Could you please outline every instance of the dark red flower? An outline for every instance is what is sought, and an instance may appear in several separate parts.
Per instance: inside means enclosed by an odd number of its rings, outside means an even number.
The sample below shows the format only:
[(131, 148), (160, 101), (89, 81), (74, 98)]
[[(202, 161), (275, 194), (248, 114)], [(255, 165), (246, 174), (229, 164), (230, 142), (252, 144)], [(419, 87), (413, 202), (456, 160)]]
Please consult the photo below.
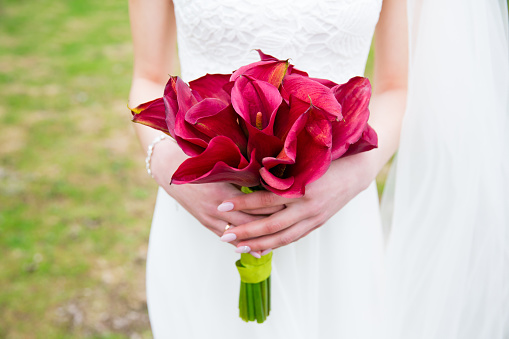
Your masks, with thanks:
[[(369, 116), (369, 104), (371, 93), (371, 86), (368, 78), (358, 77), (354, 77), (344, 84), (333, 87), (332, 90), (337, 101), (342, 105), (343, 119), (332, 123), (332, 160), (336, 159), (345, 154), (351, 145), (357, 143), (366, 129), (371, 129), (367, 124)], [(367, 132), (366, 137), (366, 143), (371, 145), (373, 149), (377, 145), (376, 133)], [(355, 149), (362, 149), (368, 145), (359, 148), (359, 144)], [(354, 149), (348, 153), (353, 155)]]
[(177, 77), (171, 77), (166, 85), (163, 97), (141, 105), (133, 109), (133, 121), (148, 125), (174, 137), (183, 151), (192, 157), (182, 163), (173, 176), (172, 183), (177, 184), (189, 183), (228, 182), (247, 187), (260, 186), (279, 195), (287, 197), (298, 197), (305, 194), (305, 186), (316, 180), (326, 172), (332, 160), (368, 150), (377, 146), (377, 135), (367, 123), (369, 116), (368, 106), (371, 93), (371, 88), (368, 80), (360, 77), (353, 78), (345, 84), (339, 85), (327, 79), (310, 78), (306, 73), (297, 69), (286, 61), (279, 60), (258, 50), (261, 61), (241, 67), (231, 75), (219, 74), (208, 74), (187, 84)]

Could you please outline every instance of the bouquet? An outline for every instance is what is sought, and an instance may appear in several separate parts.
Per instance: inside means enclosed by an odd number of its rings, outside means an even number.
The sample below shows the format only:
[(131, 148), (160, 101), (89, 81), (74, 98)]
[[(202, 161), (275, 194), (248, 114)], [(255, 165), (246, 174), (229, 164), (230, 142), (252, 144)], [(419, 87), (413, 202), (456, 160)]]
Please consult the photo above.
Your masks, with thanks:
[[(190, 158), (184, 161), (172, 176), (171, 184), (227, 182), (240, 186), (243, 192), (265, 189), (284, 197), (295, 198), (305, 195), (305, 186), (319, 178), (325, 173), (333, 160), (377, 147), (377, 134), (368, 124), (371, 87), (368, 78), (354, 77), (344, 84), (338, 84), (325, 79), (312, 78), (306, 73), (297, 69), (287, 60), (280, 60), (258, 50), (261, 60), (241, 67), (231, 74), (207, 74), (187, 84), (179, 77), (171, 76), (166, 86), (162, 97), (140, 105), (132, 110), (134, 122), (145, 124), (171, 136)], [(272, 252), (258, 259), (244, 253), (236, 264), (241, 277), (239, 305), (240, 317), (246, 321), (264, 322), (270, 311), (270, 275)]]

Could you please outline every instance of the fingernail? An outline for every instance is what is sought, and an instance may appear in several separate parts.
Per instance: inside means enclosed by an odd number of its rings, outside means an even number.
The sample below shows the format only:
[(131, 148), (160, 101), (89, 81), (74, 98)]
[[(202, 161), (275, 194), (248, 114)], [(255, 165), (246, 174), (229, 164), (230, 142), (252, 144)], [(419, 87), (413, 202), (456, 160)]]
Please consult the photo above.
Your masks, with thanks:
[(247, 253), (251, 251), (251, 248), (248, 246), (239, 246), (241, 247), (237, 247), (235, 250), (236, 253)]
[(261, 252), (261, 256), (263, 256), (271, 252), (273, 250), (271, 249), (267, 249)]
[(261, 257), (261, 256), (258, 252), (252, 251), (250, 252), (249, 252), (252, 256), (258, 259), (262, 258)]
[(233, 210), (234, 206), (234, 204), (230, 202), (223, 202), (225, 203), (221, 203), (217, 208), (218, 211), (225, 212)]
[(228, 234), (224, 234), (220, 239), (221, 241), (226, 242), (230, 242), (236, 239), (237, 237), (235, 233), (226, 233)]

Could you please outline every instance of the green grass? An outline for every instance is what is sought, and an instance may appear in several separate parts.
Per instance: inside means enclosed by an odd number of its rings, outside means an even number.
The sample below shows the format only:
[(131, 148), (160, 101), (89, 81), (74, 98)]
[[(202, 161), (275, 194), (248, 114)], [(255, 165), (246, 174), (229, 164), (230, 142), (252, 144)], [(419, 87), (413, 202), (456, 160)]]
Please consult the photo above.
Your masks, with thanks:
[(132, 336), (150, 337), (144, 292), (144, 258), (149, 229), (148, 224), (153, 206), (155, 188), (144, 172), (142, 155), (133, 133), (126, 106), (129, 87), (132, 55), (126, 1), (18, 1), (11, 0), (0, 2), (0, 287), (0, 338), (128, 338)]

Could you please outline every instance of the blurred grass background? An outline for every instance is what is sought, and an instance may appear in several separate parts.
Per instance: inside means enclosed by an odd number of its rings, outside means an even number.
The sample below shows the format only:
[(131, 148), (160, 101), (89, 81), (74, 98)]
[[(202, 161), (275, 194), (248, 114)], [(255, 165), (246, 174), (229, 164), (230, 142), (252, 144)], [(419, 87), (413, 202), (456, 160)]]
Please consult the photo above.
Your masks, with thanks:
[[(127, 1), (115, 0), (62, 1), (48, 0), (2, 0), (0, 7), (0, 338), (150, 338), (151, 334), (147, 315), (144, 280), (147, 242), (156, 186), (146, 175), (143, 156), (134, 135), (126, 105), (130, 83), (132, 59)], [(367, 73), (371, 74), (372, 62), (370, 58)]]
[(126, 105), (130, 83), (132, 60), (127, 1), (71, 0), (64, 1), (46, 0), (5, 0), (0, 3), (0, 313), (0, 338), (138, 338), (151, 337), (146, 309), (144, 286), (144, 268), (150, 221), (155, 193), (155, 186), (144, 172), (143, 156), (134, 136)]

